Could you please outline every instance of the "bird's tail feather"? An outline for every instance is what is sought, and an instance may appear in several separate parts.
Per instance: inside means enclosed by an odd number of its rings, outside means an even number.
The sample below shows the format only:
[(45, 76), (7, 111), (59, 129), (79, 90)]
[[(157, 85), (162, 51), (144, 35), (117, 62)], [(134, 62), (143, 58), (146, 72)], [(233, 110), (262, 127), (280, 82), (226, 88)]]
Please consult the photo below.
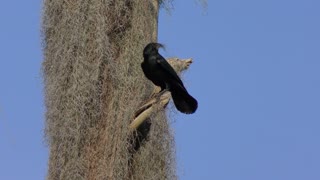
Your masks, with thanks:
[(181, 112), (187, 114), (191, 114), (195, 112), (198, 106), (197, 100), (191, 96), (183, 86), (183, 85), (176, 83), (172, 83), (170, 89), (173, 101), (177, 109)]

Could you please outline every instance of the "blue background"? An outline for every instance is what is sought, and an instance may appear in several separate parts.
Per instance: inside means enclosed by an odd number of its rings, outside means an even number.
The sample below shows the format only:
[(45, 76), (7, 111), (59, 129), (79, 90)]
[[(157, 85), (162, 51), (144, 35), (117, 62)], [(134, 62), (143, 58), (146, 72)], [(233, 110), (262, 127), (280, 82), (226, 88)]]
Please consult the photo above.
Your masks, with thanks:
[[(200, 4), (192, 0), (175, 0), (173, 4), (174, 8), (170, 15), (163, 9), (160, 14), (159, 27), (159, 42), (166, 44), (166, 50), (161, 52), (166, 57), (194, 58), (194, 63), (184, 75), (184, 81), (189, 92), (199, 100), (199, 110), (193, 115), (173, 113), (173, 126), (176, 137), (178, 172), (181, 180), (192, 180), (196, 179), (215, 180), (320, 180), (320, 174), (320, 22), (320, 2), (315, 0), (271, 0), (265, 1), (243, 0), (209, 0), (207, 9), (202, 8)], [(41, 18), (41, 0), (27, 1), (0, 1), (0, 57), (0, 179), (16, 180), (21, 179), (43, 180), (46, 175), (48, 152), (44, 138), (44, 109), (41, 67), (42, 58), (40, 30)]]

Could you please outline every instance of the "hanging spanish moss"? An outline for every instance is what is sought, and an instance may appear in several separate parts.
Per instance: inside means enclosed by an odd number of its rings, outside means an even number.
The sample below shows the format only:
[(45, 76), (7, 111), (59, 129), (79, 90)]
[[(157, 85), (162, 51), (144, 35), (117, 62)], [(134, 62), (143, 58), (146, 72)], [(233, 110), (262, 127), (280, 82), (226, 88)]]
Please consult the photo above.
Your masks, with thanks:
[(143, 60), (142, 51), (145, 45), (152, 41), (156, 41), (158, 12), (158, 1), (126, 0), (81, 0), (77, 1), (67, 0), (45, 0), (44, 5), (42, 29), (44, 58), (43, 66), (46, 106), (46, 124), (45, 131), (50, 153), (47, 179), (51, 180), (62, 179), (74, 180), (89, 179), (176, 179), (174, 143), (164, 110), (152, 115), (148, 122), (152, 122), (148, 136), (148, 140), (132, 155), (132, 142), (127, 140), (131, 135), (129, 125), (134, 115), (135, 110), (148, 99), (153, 90), (153, 86), (144, 76), (141, 70), (140, 64)]

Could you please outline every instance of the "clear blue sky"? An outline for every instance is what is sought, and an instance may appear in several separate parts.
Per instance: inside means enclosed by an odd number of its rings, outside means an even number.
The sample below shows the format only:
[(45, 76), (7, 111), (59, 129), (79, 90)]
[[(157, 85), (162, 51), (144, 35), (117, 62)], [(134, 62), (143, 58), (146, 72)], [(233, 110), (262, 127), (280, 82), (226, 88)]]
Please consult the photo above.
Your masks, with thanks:
[[(271, 0), (265, 1), (243, 0), (211, 0), (206, 11), (193, 0), (175, 0), (173, 4), (175, 8), (169, 15), (162, 10), (159, 25), (159, 41), (167, 45), (166, 51), (161, 52), (167, 57), (176, 56), (183, 58), (194, 57), (194, 63), (184, 76), (185, 84), (192, 95), (199, 100), (199, 110), (192, 115), (175, 114), (173, 125), (176, 136), (178, 171), (181, 180), (303, 180), (320, 180), (320, 174), (320, 16), (320, 1), (312, 0)], [(40, 180), (45, 178), (48, 154), (43, 133), (44, 123), (43, 88), (40, 69), (42, 59), (40, 31), (41, 0), (30, 1), (0, 1), (0, 47), (1, 51), (0, 72), (0, 179), (16, 180), (25, 179)]]

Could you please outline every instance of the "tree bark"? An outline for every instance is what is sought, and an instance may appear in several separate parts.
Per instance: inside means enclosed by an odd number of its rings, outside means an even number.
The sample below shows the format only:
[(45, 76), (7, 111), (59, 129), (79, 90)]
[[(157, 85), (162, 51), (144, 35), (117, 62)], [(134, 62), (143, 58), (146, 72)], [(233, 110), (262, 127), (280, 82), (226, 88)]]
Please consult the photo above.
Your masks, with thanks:
[(45, 0), (42, 29), (44, 58), (43, 66), (44, 82), (45, 87), (46, 123), (45, 131), (50, 153), (47, 180), (64, 179), (72, 180), (93, 179), (176, 179), (174, 143), (169, 125), (163, 109), (148, 116), (148, 121), (152, 122), (147, 142), (133, 155), (130, 150), (132, 146), (128, 140), (132, 133), (130, 126), (136, 110), (149, 98), (153, 90), (153, 85), (144, 77), (139, 65), (143, 61), (142, 50), (146, 44), (157, 39), (157, 31), (159, 4), (157, 0), (148, 1), (132, 0), (93, 0), (83, 1), (61, 0)]

